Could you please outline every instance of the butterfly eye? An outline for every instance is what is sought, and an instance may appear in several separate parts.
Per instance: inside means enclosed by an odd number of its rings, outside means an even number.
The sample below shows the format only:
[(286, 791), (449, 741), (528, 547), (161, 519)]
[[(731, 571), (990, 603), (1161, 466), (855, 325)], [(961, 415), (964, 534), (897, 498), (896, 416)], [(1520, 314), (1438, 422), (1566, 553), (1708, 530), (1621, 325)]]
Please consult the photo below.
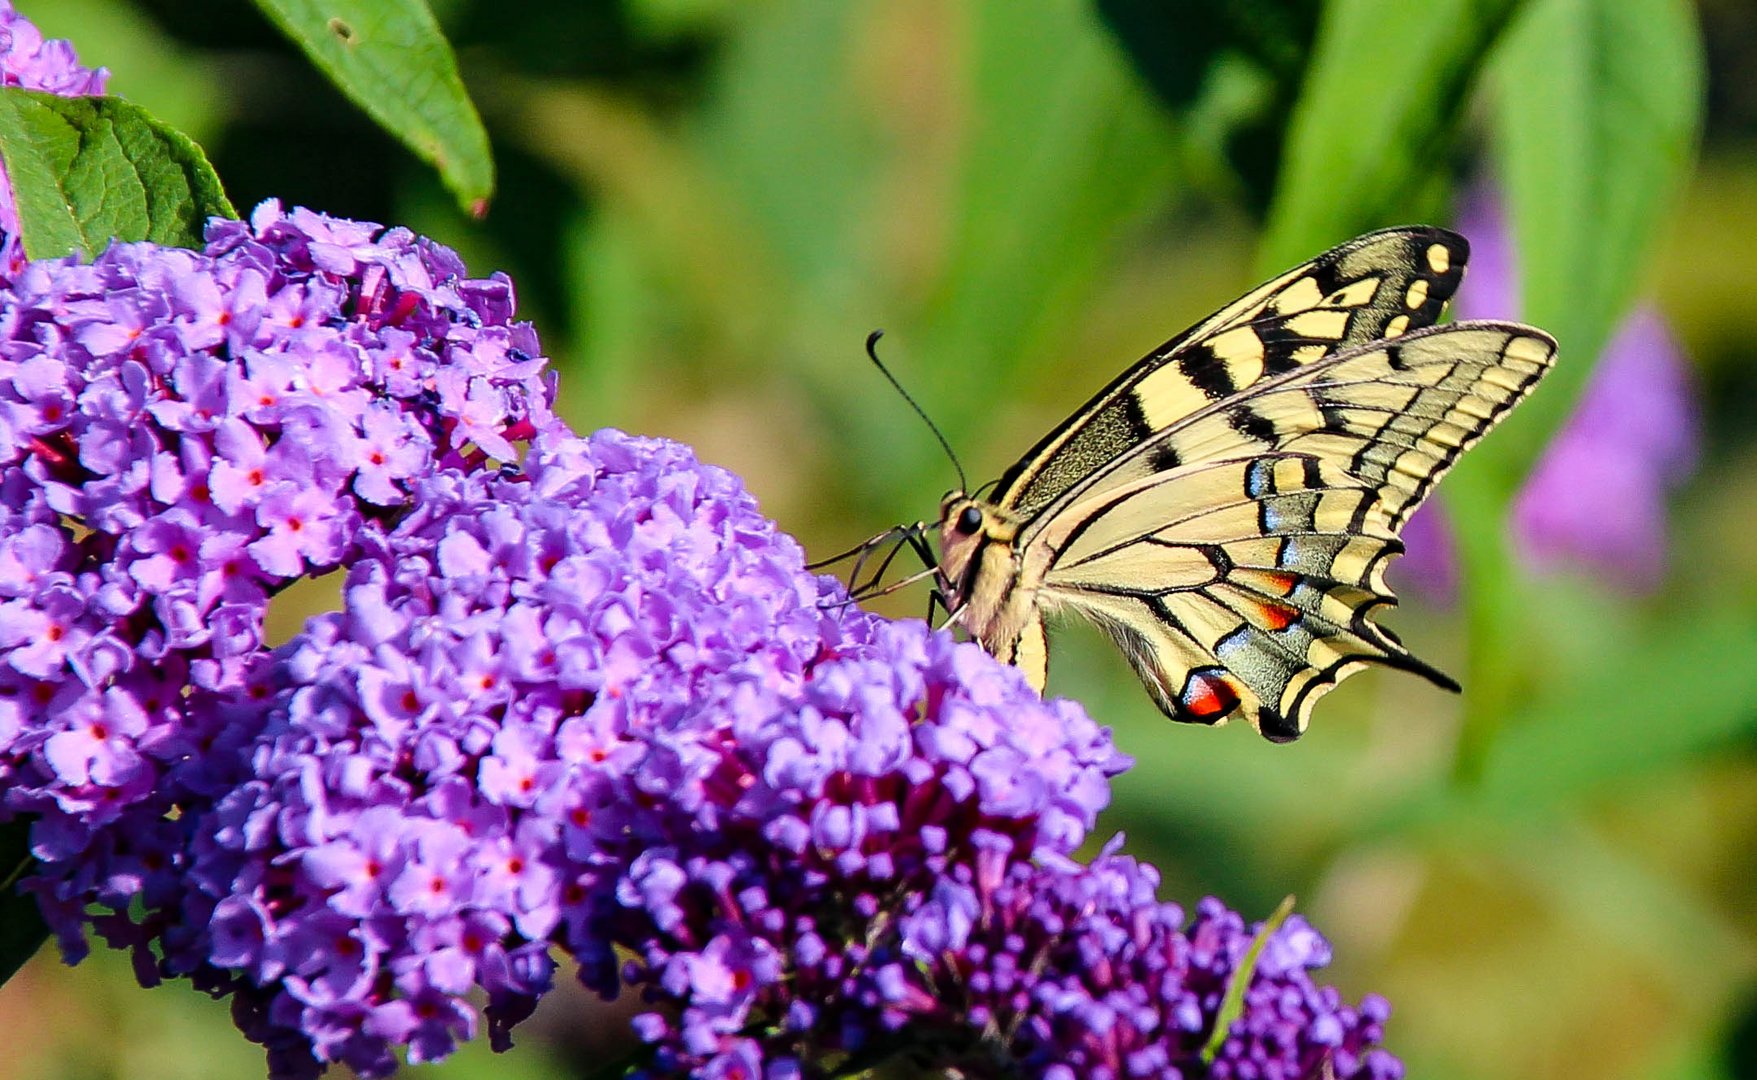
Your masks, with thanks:
[(977, 506), (967, 506), (960, 515), (955, 527), (959, 533), (966, 535), (973, 535), (981, 529), (983, 522), (983, 513)]

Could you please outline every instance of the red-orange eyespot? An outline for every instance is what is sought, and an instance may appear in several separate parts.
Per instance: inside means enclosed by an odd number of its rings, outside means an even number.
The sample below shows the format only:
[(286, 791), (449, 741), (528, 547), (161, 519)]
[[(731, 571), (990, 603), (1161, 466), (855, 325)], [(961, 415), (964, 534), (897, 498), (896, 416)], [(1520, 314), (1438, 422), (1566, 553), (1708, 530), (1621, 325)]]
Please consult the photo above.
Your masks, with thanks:
[(1183, 709), (1199, 722), (1212, 723), (1229, 713), (1238, 706), (1240, 700), (1237, 692), (1224, 676), (1214, 671), (1195, 671), (1190, 674), (1181, 696)]
[(1277, 603), (1267, 602), (1258, 605), (1258, 610), (1264, 627), (1276, 631), (1284, 629), (1298, 619), (1300, 615), (1299, 611), (1291, 606)]

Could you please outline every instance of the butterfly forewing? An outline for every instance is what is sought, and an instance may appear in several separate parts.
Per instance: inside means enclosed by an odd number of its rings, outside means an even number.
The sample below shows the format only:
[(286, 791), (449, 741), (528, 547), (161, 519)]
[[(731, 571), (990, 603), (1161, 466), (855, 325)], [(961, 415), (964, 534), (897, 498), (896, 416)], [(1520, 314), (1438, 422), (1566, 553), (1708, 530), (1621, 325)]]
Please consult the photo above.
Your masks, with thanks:
[[(1160, 706), (1174, 718), (1212, 723), (1240, 713), (1271, 738), (1291, 739), (1303, 731), (1316, 698), (1367, 662), (1406, 668), (1455, 688), (1447, 677), (1417, 660), (1371, 614), (1394, 600), (1382, 580), (1388, 558), (1402, 550), (1396, 532), (1451, 464), (1535, 384), (1553, 360), (1554, 342), (1539, 331), (1511, 324), (1468, 323), (1428, 330), (1341, 353), (1257, 384), (1252, 390), (1201, 408), (1105, 465), (1081, 484), (1087, 496), (1028, 523), (1018, 542), (1049, 548), (1048, 564), (1034, 598), (1040, 606), (1073, 610), (1092, 617), (1117, 640)], [(1139, 475), (1138, 460), (1169, 456), (1185, 463)]]
[[(1213, 402), (1247, 393), (1262, 381), (1365, 343), (1426, 327), (1437, 321), (1461, 279), (1469, 249), (1463, 238), (1440, 228), (1417, 227), (1386, 230), (1362, 236), (1262, 285), (1147, 355), (1047, 436), (1001, 478), (992, 502), (1025, 518), (1040, 513), (1073, 492), (1107, 464)], [(1138, 460), (1141, 468), (1176, 465), (1174, 458)]]

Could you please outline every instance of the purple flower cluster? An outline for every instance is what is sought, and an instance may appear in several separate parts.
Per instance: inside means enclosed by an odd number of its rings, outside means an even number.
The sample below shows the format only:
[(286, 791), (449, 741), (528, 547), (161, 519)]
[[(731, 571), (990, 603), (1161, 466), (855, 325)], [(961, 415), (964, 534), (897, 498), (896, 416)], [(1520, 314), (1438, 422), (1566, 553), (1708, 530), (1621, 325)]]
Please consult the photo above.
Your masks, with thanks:
[[(550, 984), (552, 943), (575, 957), (583, 982), (609, 997), (632, 985), (653, 1008), (638, 1019), (647, 1076), (822, 1076), (838, 1061), (905, 1057), (981, 1075), (1084, 1075), (1100, 1065), (1127, 1075), (1302, 1077), (1319, 1061), (1340, 1077), (1393, 1077), (1395, 1061), (1374, 1050), (1384, 1009), (1371, 1000), (1357, 1012), (1308, 982), (1323, 948), (1287, 927), (1253, 980), (1249, 1007), (1210, 1070), (1197, 1055), (1251, 935), (1239, 919), (1210, 904), (1187, 933), (1176, 908), (1154, 901), (1151, 871), (1108, 856), (1090, 870), (1066, 861), (1089, 832), (1124, 759), (1076, 705), (1039, 700), (1014, 669), (919, 623), (890, 623), (842, 605), (838, 586), (805, 573), (799, 548), (764, 519), (730, 474), (699, 465), (677, 445), (605, 432), (582, 441), (553, 426), (538, 434), (523, 469), (486, 470), (451, 442), (426, 448), (437, 466), (397, 481), (400, 507), (353, 506), (344, 606), (271, 656), (256, 642), (235, 665), (173, 636), (147, 586), (120, 630), (156, 629), (165, 642), (153, 663), (142, 662), (144, 632), (102, 686), (70, 695), (98, 698), (115, 758), (88, 755), (87, 773), (141, 761), (154, 776), (110, 829), (54, 770), (63, 712), (16, 708), (8, 793), (39, 814), (38, 836), (83, 835), (86, 847), (43, 845), (39, 893), (73, 955), (81, 918), (133, 954), (143, 983), (171, 974), (232, 998), (240, 1029), (267, 1046), (274, 1076), (310, 1075), (340, 1061), (369, 1076), (443, 1056), (478, 1029), (470, 994), (483, 991), (496, 1045)], [(20, 576), (77, 584), (158, 556), (136, 551), (148, 524), (140, 510), (107, 532), (50, 528), (57, 552), (105, 537), (84, 570)], [(262, 446), (334, 446), (296, 379), (281, 389), (305, 425)], [(227, 549), (252, 589), (276, 580), (235, 538)], [(203, 569), (201, 538), (242, 526), (216, 505), (189, 561)], [(56, 497), (87, 519), (104, 517), (63, 480)], [(147, 705), (133, 673), (151, 672), (157, 696)], [(179, 448), (211, 429), (177, 429)]]
[(1087, 867), (1046, 859), (985, 876), (980, 866), (960, 865), (939, 884), (930, 900), (903, 920), (903, 950), (911, 964), (896, 965), (879, 984), (911, 991), (892, 994), (895, 1009), (909, 1014), (908, 1039), (949, 1048), (933, 1068), (970, 1076), (1036, 1075), (1061, 1080), (1092, 1076), (1285, 1080), (1323, 1076), (1397, 1080), (1402, 1063), (1377, 1046), (1390, 1007), (1371, 995), (1356, 1009), (1344, 1005), (1333, 988), (1314, 986), (1308, 972), (1329, 962), (1329, 944), (1296, 915), (1271, 935), (1247, 983), (1243, 1011), (1208, 1062), (1204, 1057), (1224, 998), (1259, 930), (1214, 899), (1204, 900), (1187, 928), (1178, 905), (1157, 901), (1158, 876), (1151, 868), (1116, 853), (1119, 837)]
[[(663, 1072), (712, 1072), (743, 1060), (799, 1059), (795, 1032), (768, 1040), (744, 1034), (756, 1021), (786, 1019), (802, 1031), (854, 1043), (878, 1010), (842, 989), (863, 987), (875, 932), (896, 922), (895, 907), (959, 862), (1069, 853), (1085, 836), (1125, 760), (1074, 704), (1039, 700), (1013, 670), (941, 633), (822, 605), (837, 595), (803, 570), (800, 550), (763, 518), (729, 473), (696, 465), (679, 446), (606, 432), (588, 439), (540, 439), (523, 474), (438, 475), (422, 483), (413, 513), (349, 571), (343, 611), (316, 621), (280, 654), (273, 699), (214, 701), (215, 726), (260, 731), (238, 754), (248, 774), (199, 818), (177, 928), (206, 926), (205, 935), (166, 934), (167, 968), (252, 1001), (246, 1032), (269, 1046), (282, 1075), (337, 1060), (373, 1076), (392, 1070), (398, 1044), (416, 1061), (438, 1058), (476, 1030), (468, 991), (486, 990), (491, 1023), (503, 1028), (526, 1013), (550, 979), (550, 938), (581, 960), (581, 978), (608, 996), (625, 980), (677, 1005), (670, 1022), (652, 1013), (641, 1023)], [(617, 947), (639, 958), (619, 971)]]
[(215, 222), (203, 253), (119, 243), (85, 266), (71, 259), (30, 264), (0, 290), (0, 816), (33, 815), (32, 852), (43, 865), (35, 887), (71, 955), (80, 951), (78, 913), (95, 897), (120, 909), (144, 886), (130, 867), (184, 791), (211, 785), (204, 750), (213, 733), (196, 721), (197, 696), (247, 690), (263, 658), (262, 625), (269, 598), (292, 581), (332, 570), (368, 547), (408, 505), (413, 482), (440, 469), (471, 469), (517, 457), (511, 440), (553, 423), (534, 332), (512, 321), (512, 287), (504, 277), (472, 282), (452, 252), (402, 231), (267, 205), (249, 222)]
[[(0, 85), (46, 92), (62, 96), (103, 95), (108, 76), (107, 69), (89, 69), (80, 65), (71, 44), (64, 40), (45, 40), (37, 27), (14, 10), (10, 0), (0, 0)], [(22, 269), (26, 260), (19, 237), (19, 223), (14, 194), (9, 180), (0, 173), (0, 261), (0, 277), (10, 279)]]
[(1328, 959), (1323, 941), (1297, 920), (1281, 930), (1258, 966), (1242, 1017), (1210, 1069), (1199, 1056), (1253, 929), (1212, 901), (1186, 932), (1179, 908), (1156, 902), (1153, 871), (1108, 853), (1089, 869), (1070, 863), (1126, 761), (1076, 705), (1039, 700), (1014, 670), (945, 634), (835, 606), (841, 590), (804, 572), (799, 548), (763, 518), (729, 473), (699, 465), (676, 445), (603, 432), (588, 439), (540, 437), (522, 473), (439, 474), (421, 481), (414, 511), (350, 569), (343, 605), (278, 653), (271, 697), (203, 697), (207, 727), (229, 731), (238, 774), (207, 808), (189, 804), (190, 856), (170, 916), (153, 923), (165, 970), (235, 996), (241, 1028), (269, 1047), (275, 1075), (302, 1075), (339, 1060), (368, 1075), (445, 1055), (479, 1023), (467, 995), (480, 988), (497, 1045), (549, 985), (551, 941), (578, 960), (583, 982), (608, 998), (630, 985), (654, 1008), (637, 1019), (648, 1076), (823, 1076), (832, 1061), (897, 1058), (972, 1075), (1182, 1075), (1293, 1080), (1326, 1065), (1337, 1077), (1395, 1078), (1396, 1060), (1375, 1048), (1386, 1009), (1374, 998), (1353, 1011), (1307, 975)]
[(89, 69), (80, 64), (71, 43), (63, 39), (46, 40), (35, 25), (15, 11), (11, 0), (0, 0), (0, 85), (47, 92), (62, 96), (103, 95), (108, 76), (107, 68)]
[[(636, 953), (620, 976), (663, 1010), (643, 1015), (638, 1028), (653, 1050), (648, 1076), (822, 1075), (828, 1062), (852, 1055), (883, 1057), (917, 1035), (917, 1004), (932, 993), (907, 955), (913, 931), (929, 934), (919, 909), (954, 873), (1003, 873), (1008, 867), (1063, 853), (1082, 840), (1108, 795), (1106, 778), (1127, 764), (1086, 716), (1068, 702), (1044, 703), (1012, 672), (978, 649), (912, 624), (881, 626), (870, 645), (843, 637), (797, 693), (733, 684), (714, 713), (733, 709), (736, 752), (718, 765), (725, 790), (637, 853), (612, 891), (594, 898), (594, 917), (585, 924), (582, 978), (602, 993), (614, 990), (609, 943)], [(979, 1034), (967, 1026), (947, 1033), (968, 1046)]]
[[(1206, 1074), (1214, 1080), (1247, 1080), (1304, 1077), (1354, 1077), (1363, 1080), (1399, 1080), (1405, 1073), (1401, 1062), (1378, 1045), (1391, 1011), (1388, 1001), (1376, 995), (1366, 995), (1357, 1008), (1348, 1006), (1333, 987), (1313, 985), (1309, 973), (1327, 965), (1332, 957), (1328, 941), (1295, 914), (1267, 942), (1244, 996), (1243, 1010), (1214, 1056)], [(1195, 1000), (1212, 1001), (1213, 987), (1222, 976), (1230, 978), (1257, 930), (1212, 897), (1201, 902), (1194, 924), (1184, 932), (1190, 944), (1190, 982)]]

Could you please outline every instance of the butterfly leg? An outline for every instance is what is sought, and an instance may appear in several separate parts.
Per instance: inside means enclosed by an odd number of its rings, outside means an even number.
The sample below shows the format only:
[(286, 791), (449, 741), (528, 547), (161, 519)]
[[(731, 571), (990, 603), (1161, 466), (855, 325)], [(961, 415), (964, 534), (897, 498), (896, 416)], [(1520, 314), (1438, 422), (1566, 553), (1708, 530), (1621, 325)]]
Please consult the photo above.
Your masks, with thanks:
[(928, 604), (925, 621), (932, 626), (936, 606), (950, 614), (950, 609), (946, 602), (946, 598), (939, 576), (939, 562), (926, 536), (924, 523), (918, 522), (906, 532), (906, 541), (921, 560), (925, 568), (934, 572), (935, 584), (929, 593)]
[(884, 557), (877, 568), (862, 586), (855, 582), (866, 561), (865, 555), (857, 563), (854, 571), (850, 576), (850, 594), (858, 597), (875, 591), (898, 555), (909, 542), (910, 529), (905, 527), (896, 527), (887, 537), (896, 535), (896, 541)]

